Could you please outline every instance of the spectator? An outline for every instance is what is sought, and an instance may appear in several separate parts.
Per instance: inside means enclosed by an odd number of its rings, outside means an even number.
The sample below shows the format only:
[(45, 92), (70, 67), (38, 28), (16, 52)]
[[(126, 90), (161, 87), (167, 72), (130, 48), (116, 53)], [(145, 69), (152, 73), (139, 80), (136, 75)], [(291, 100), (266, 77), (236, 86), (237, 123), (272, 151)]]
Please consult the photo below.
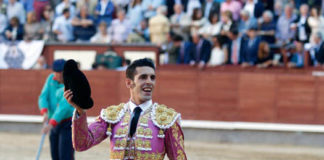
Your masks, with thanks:
[[(310, 16), (308, 20), (308, 23), (311, 28), (311, 37), (312, 37), (316, 34), (318, 33), (316, 32), (320, 32), (322, 35), (324, 32), (324, 17), (319, 14), (319, 10), (315, 7), (314, 6), (311, 10)], [(312, 39), (314, 38), (310, 38)]]
[(190, 65), (197, 65), (199, 69), (203, 69), (206, 65), (208, 62), (210, 58), (211, 50), (211, 45), (209, 41), (203, 38), (197, 33), (192, 35), (192, 39), (195, 47), (193, 54), (191, 57)]
[(37, 60), (35, 64), (33, 65), (32, 69), (40, 70), (41, 69), (47, 69), (48, 67), (45, 59), (44, 56), (40, 56)]
[(241, 42), (242, 44), (242, 38), (240, 37), (237, 29), (232, 29), (232, 30), (228, 32), (228, 36), (229, 40), (226, 42), (228, 43), (227, 46), (227, 62), (225, 63), (235, 65), (241, 64), (241, 63), (242, 57), (241, 59), (242, 54), (241, 53), (242, 51), (241, 46), (242, 48)]
[(192, 17), (194, 9), (197, 8), (201, 8), (201, 4), (199, 0), (188, 0), (187, 6), (187, 10), (185, 11), (187, 11), (187, 15), (190, 17)]
[(56, 7), (59, 3), (61, 3), (62, 0), (50, 0), (50, 4), (52, 8)]
[(101, 23), (101, 21), (104, 21), (108, 26), (110, 25), (113, 18), (113, 16), (115, 9), (114, 4), (109, 0), (99, 0), (97, 5), (95, 9), (95, 16), (97, 16), (97, 24)]
[(107, 70), (107, 69), (104, 63), (93, 63), (92, 66), (92, 70)]
[(102, 21), (99, 25), (97, 33), (92, 37), (91, 36), (90, 42), (95, 43), (110, 43), (111, 41), (111, 37), (108, 33), (107, 30), (107, 26), (106, 22)]
[(222, 13), (222, 21), (221, 32), (220, 34), (224, 37), (226, 42), (230, 41), (229, 40), (229, 36), (228, 35), (230, 31), (234, 30), (238, 30), (237, 25), (232, 19), (232, 13), (230, 11), (226, 11)]
[(47, 5), (49, 5), (49, 0), (32, 0), (34, 1), (33, 6), (34, 10), (36, 14), (36, 17), (37, 21), (40, 21), (44, 11), (45, 10)]
[(24, 30), (25, 36), (28, 40), (40, 40), (43, 36), (44, 30), (41, 26), (40, 22), (37, 22), (36, 16), (35, 12), (29, 12), (27, 15), (27, 21), (24, 26)]
[(4, 39), (3, 34), (4, 36), (4, 32), (8, 24), (7, 18), (4, 14), (0, 12), (0, 41), (1, 41)]
[(74, 6), (70, 1), (71, 0), (62, 0), (62, 2), (57, 5), (55, 9), (56, 18), (57, 17), (58, 17), (62, 15), (63, 14), (63, 10), (67, 8), (69, 9), (70, 19), (71, 19), (75, 16), (76, 12), (76, 10)]
[(49, 5), (50, 4), (46, 5), (42, 15), (41, 18), (42, 19), (41, 22), (41, 26), (44, 31), (42, 39), (44, 40), (48, 40), (49, 41), (54, 40), (53, 34), (52, 31), (52, 27), (54, 15), (54, 11), (53, 11), (51, 6)]
[(175, 48), (171, 51), (169, 53), (169, 59), (168, 63), (171, 64), (189, 64), (192, 56), (194, 55), (194, 51), (195, 49), (193, 43), (190, 41), (183, 40), (182, 36), (176, 35), (173, 37), (174, 45)]
[(79, 11), (82, 7), (83, 6), (87, 6), (88, 8), (88, 14), (92, 16), (96, 15), (95, 14), (95, 10), (98, 0), (78, 0), (77, 3), (77, 8)]
[(15, 41), (16, 40), (23, 40), (24, 33), (24, 29), (23, 25), (21, 25), (18, 18), (16, 17), (14, 17), (10, 19), (10, 21), (9, 25), (5, 30), (5, 36), (7, 40)]
[(0, 13), (4, 14), (5, 15), (6, 15), (7, 5), (7, 3), (2, 0), (0, 0)]
[(220, 2), (219, 2), (212, 0), (207, 0), (203, 3), (202, 8), (202, 10), (204, 14), (204, 16), (207, 20), (208, 18), (209, 20), (211, 13), (217, 13), (215, 14), (220, 15)]
[(250, 26), (250, 27), (247, 32), (247, 37), (243, 39), (243, 40), (241, 43), (241, 57), (242, 67), (246, 67), (251, 66), (256, 64), (258, 54), (259, 46), (261, 39), (258, 35), (257, 37), (257, 27), (255, 26)]
[(242, 35), (246, 34), (246, 32), (249, 26), (257, 26), (257, 20), (252, 16), (251, 16), (249, 12), (245, 10), (242, 10), (240, 13), (240, 18), (238, 26), (239, 31), (240, 35)]
[(132, 28), (136, 28), (138, 25), (139, 27), (139, 25), (143, 18), (143, 10), (141, 4), (142, 1), (140, 0), (132, 0), (132, 3), (129, 5), (128, 10), (127, 16), (130, 21), (130, 22), (132, 26)]
[(225, 58), (228, 57), (225, 54), (225, 53), (222, 46), (223, 46), (221, 40), (221, 36), (213, 36), (212, 39), (213, 44), (213, 48), (211, 52), (211, 56), (209, 62), (208, 61), (208, 66), (213, 67), (225, 64), (226, 60)]
[(119, 9), (127, 10), (128, 5), (129, 5), (131, 0), (112, 0), (115, 6)]
[(142, 8), (144, 12), (144, 17), (148, 19), (149, 19), (156, 15), (157, 14), (156, 12), (158, 7), (162, 6), (164, 4), (164, 0), (143, 0), (142, 3)]
[(281, 1), (276, 1), (274, 7), (274, 20), (276, 23), (281, 16), (282, 16), (283, 12), (283, 5)]
[(108, 31), (109, 35), (111, 35), (112, 39), (112, 43), (121, 43), (126, 42), (128, 36), (131, 32), (132, 30), (130, 22), (126, 19), (125, 18), (125, 11), (123, 10), (119, 10), (117, 14), (118, 19), (113, 20), (111, 26)]
[(323, 66), (324, 68), (324, 45), (323, 36), (321, 32), (317, 32), (313, 37), (314, 41), (313, 39), (315, 46), (315, 60), (314, 64), (317, 65)]
[(11, 18), (16, 17), (18, 18), (20, 23), (23, 24), (25, 23), (25, 17), (26, 19), (25, 11), (22, 4), (21, 3), (16, 1), (17, 0), (9, 0), (9, 2), (7, 8), (7, 15), (8, 19), (13, 19)]
[[(165, 61), (164, 60), (165, 64), (176, 64), (178, 56), (179, 56), (179, 51), (181, 43), (183, 40), (183, 38), (179, 35), (174, 34), (174, 36), (170, 31), (168, 38), (168, 42), (169, 42), (163, 51), (165, 56), (163, 57)], [(161, 60), (161, 57), (160, 58)]]
[(221, 11), (222, 13), (226, 11), (230, 11), (231, 12), (233, 17), (232, 17), (234, 21), (237, 21), (239, 18), (240, 11), (242, 7), (240, 2), (239, 2), (235, 0), (227, 0), (221, 4)]
[(164, 44), (160, 46), (160, 51), (163, 55), (160, 56), (160, 61), (161, 63), (159, 64), (168, 64), (170, 59), (169, 60), (169, 55), (172, 51), (173, 53), (176, 48), (177, 50), (177, 47), (175, 45), (175, 39), (174, 41), (176, 34), (175, 36), (172, 32), (168, 32), (170, 33), (168, 34), (166, 43), (164, 43)]
[(270, 49), (269, 44), (267, 42), (263, 41), (264, 42), (260, 42), (258, 51), (257, 60), (257, 67), (260, 68), (266, 68), (270, 67), (273, 63), (273, 58), (274, 56)]
[(281, 16), (280, 17), (277, 23), (276, 29), (276, 33), (277, 43), (282, 44), (282, 45), (291, 43), (294, 38), (295, 34), (295, 31), (291, 29), (292, 25), (292, 24), (296, 19), (297, 18), (295, 14), (293, 14), (293, 9), (291, 5), (287, 4), (285, 7), (285, 14)]
[(297, 52), (295, 52), (291, 55), (290, 60), (288, 63), (288, 68), (300, 68), (304, 66), (304, 45), (303, 43), (299, 41), (295, 41), (296, 51)]
[(22, 4), (24, 8), (26, 13), (28, 13), (34, 11), (34, 9), (33, 4), (35, 0), (20, 0), (20, 1)]
[(251, 17), (254, 17), (254, 12), (256, 8), (255, 7), (255, 6), (257, 2), (257, 0), (246, 0), (245, 4), (243, 8), (243, 11), (244, 9), (247, 13), (248, 11), (248, 15)]
[(189, 32), (189, 28), (191, 21), (189, 16), (183, 12), (183, 6), (180, 4), (175, 4), (174, 7), (174, 14), (171, 16), (170, 21), (171, 27), (171, 31), (176, 34), (181, 36), (182, 37), (186, 40), (188, 40)]
[(293, 24), (293, 29), (297, 30), (296, 31), (295, 39), (300, 42), (305, 43), (309, 42), (310, 35), (311, 33), (311, 29), (308, 22), (309, 22), (308, 13), (308, 5), (306, 4), (304, 4), (300, 6), (300, 14), (296, 20), (294, 26)]
[(71, 23), (73, 27), (73, 31), (74, 37), (77, 41), (89, 41), (92, 36), (96, 33), (96, 29), (94, 23), (94, 18), (88, 14), (88, 10), (87, 6), (82, 6), (78, 15), (72, 19)]
[(127, 68), (131, 63), (132, 62), (128, 59), (123, 58), (122, 61), (122, 66), (116, 68), (117, 71), (126, 71)]
[(191, 23), (190, 34), (192, 35), (196, 33), (198, 33), (198, 32), (203, 26), (207, 24), (207, 19), (203, 16), (203, 12), (202, 12), (201, 8), (195, 8), (193, 11), (192, 17), (191, 19)]
[(121, 66), (122, 66), (122, 57), (118, 56), (116, 52), (115, 52), (109, 47), (107, 51), (105, 53), (101, 54), (97, 54), (95, 60), (95, 64), (99, 64), (99, 65), (103, 64), (104, 65), (106, 69), (115, 69)]
[(70, 14), (70, 10), (67, 8), (63, 10), (63, 15), (60, 16), (55, 19), (52, 30), (57, 37), (57, 39), (61, 42), (65, 42), (72, 41), (74, 39), (73, 36), (73, 31), (71, 23)]
[(167, 34), (169, 33), (170, 29), (170, 23), (167, 17), (166, 18), (166, 13), (167, 9), (166, 6), (159, 6), (157, 10), (157, 15), (153, 17), (149, 20), (149, 30), (151, 42), (160, 46), (167, 41)]
[(149, 30), (148, 28), (147, 21), (144, 19), (143, 19), (140, 24), (141, 25), (137, 26), (134, 30), (133, 28), (133, 32), (129, 35), (127, 39), (127, 43), (142, 43), (149, 42), (150, 38)]
[(211, 37), (216, 35), (220, 34), (221, 29), (222, 25), (221, 21), (219, 21), (219, 17), (217, 13), (211, 13), (208, 19), (210, 21), (204, 25), (199, 31), (199, 33), (203, 35), (205, 39), (211, 39)]
[(273, 15), (270, 10), (266, 10), (263, 14), (261, 19), (258, 21), (259, 25), (259, 29), (258, 35), (261, 36), (262, 41), (265, 41), (270, 44), (274, 44), (275, 42), (275, 37), (276, 25), (274, 21), (273, 20)]

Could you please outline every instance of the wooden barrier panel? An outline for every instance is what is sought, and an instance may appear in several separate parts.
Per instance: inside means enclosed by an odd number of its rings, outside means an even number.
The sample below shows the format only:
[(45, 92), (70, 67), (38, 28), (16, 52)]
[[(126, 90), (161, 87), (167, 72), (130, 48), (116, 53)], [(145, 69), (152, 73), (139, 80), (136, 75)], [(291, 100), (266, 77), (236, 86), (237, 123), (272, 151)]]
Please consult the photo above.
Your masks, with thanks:
[[(311, 75), (311, 70), (293, 70), (275, 69), (269, 70), (249, 69), (243, 70), (238, 67), (220, 67), (216, 69), (209, 69), (202, 71), (185, 66), (167, 66), (165, 67), (161, 66), (157, 71), (157, 82), (152, 100), (171, 107), (182, 113), (182, 119), (205, 120), (238, 121), (290, 123), (313, 124), (324, 124), (324, 116), (324, 78), (320, 77), (315, 77)], [(24, 70), (0, 70), (0, 114), (24, 114), (35, 115), (39, 114), (37, 103), (38, 98), (46, 78), (50, 72), (49, 70), (38, 71), (34, 70), (22, 71)], [(129, 99), (129, 92), (125, 85), (125, 72), (108, 71), (89, 71), (85, 72), (92, 88), (92, 96), (96, 105), (87, 113), (93, 116), (98, 115), (101, 109), (110, 105), (128, 101)]]

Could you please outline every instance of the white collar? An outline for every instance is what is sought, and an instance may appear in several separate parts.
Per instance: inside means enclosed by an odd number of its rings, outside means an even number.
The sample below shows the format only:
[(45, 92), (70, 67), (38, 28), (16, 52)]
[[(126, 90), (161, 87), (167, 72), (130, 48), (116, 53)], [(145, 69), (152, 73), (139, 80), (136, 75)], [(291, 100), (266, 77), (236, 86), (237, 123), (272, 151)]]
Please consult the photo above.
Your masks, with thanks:
[(149, 100), (139, 105), (136, 105), (135, 103), (130, 100), (128, 103), (129, 107), (131, 111), (132, 114), (134, 110), (137, 106), (138, 106), (142, 109), (142, 113), (144, 113), (148, 108), (149, 110), (149, 108), (152, 104), (152, 100)]

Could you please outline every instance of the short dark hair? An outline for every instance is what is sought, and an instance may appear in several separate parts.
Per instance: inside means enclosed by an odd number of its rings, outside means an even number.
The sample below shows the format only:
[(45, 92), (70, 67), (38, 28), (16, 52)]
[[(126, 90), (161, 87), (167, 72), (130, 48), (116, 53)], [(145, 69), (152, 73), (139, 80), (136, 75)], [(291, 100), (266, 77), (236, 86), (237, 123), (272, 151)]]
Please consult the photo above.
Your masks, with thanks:
[(62, 12), (62, 14), (64, 14), (68, 12), (70, 12), (69, 8), (64, 8)]
[(139, 67), (145, 67), (143, 66), (151, 67), (154, 71), (155, 69), (155, 68), (154, 64), (152, 60), (147, 58), (142, 58), (144, 59), (140, 59), (136, 60), (129, 65), (126, 70), (126, 77), (132, 80), (134, 80), (134, 77), (136, 73), (136, 68)]

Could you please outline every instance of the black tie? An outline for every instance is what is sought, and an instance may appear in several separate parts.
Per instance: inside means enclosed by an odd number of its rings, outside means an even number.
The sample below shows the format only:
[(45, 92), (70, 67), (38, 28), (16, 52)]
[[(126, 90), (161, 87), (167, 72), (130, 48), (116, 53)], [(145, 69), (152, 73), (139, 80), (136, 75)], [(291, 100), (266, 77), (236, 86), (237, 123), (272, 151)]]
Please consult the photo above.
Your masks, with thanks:
[(140, 114), (142, 110), (140, 107), (136, 107), (134, 110), (134, 115), (131, 121), (130, 134), (131, 138), (132, 137), (136, 130), (137, 125)]

